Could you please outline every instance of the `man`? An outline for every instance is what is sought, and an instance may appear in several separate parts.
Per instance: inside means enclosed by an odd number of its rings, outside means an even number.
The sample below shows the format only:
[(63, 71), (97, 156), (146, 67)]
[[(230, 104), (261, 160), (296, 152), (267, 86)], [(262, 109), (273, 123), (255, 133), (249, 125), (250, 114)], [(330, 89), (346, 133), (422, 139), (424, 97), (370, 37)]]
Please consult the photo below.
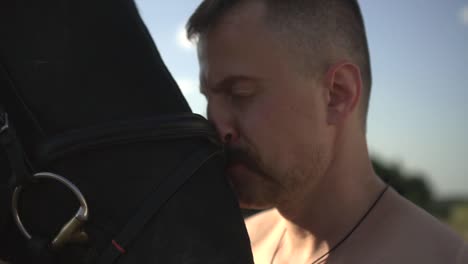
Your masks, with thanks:
[(204, 0), (189, 20), (187, 27), (189, 37), (197, 39), (200, 67), (201, 91), (208, 100), (208, 117), (215, 125), (220, 136), (232, 154), (228, 168), (228, 175), (242, 207), (268, 210), (246, 220), (256, 263), (464, 263), (468, 263), (468, 249), (462, 239), (432, 217), (397, 194), (375, 175), (369, 157), (365, 135), (366, 119), (371, 83), (371, 74), (366, 35), (358, 3), (352, 0)]

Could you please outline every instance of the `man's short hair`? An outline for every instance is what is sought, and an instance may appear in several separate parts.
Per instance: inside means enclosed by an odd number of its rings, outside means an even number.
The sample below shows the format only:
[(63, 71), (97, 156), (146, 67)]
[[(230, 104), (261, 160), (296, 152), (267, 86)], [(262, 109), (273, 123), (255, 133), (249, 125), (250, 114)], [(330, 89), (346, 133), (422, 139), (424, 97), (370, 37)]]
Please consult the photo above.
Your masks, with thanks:
[[(366, 122), (372, 81), (370, 59), (368, 46), (363, 17), (357, 0), (255, 0), (264, 2), (267, 10), (266, 22), (275, 33), (282, 34), (287, 41), (287, 49), (297, 54), (308, 74), (317, 74), (322, 73), (332, 64), (334, 59), (347, 58), (360, 67), (363, 84), (362, 101), (364, 127)], [(220, 19), (227, 13), (242, 3), (247, 3), (254, 0), (204, 0), (198, 7), (187, 23), (187, 35), (189, 39), (195, 39), (208, 32), (211, 28), (215, 27)]]

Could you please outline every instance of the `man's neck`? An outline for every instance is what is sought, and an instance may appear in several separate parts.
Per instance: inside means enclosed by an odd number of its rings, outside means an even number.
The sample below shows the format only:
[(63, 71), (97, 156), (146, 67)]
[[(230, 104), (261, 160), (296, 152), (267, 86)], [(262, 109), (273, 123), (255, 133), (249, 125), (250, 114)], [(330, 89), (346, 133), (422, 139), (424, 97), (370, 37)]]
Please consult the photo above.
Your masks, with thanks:
[(290, 260), (290, 263), (300, 263), (316, 259), (328, 251), (353, 229), (374, 202), (385, 187), (384, 183), (375, 175), (365, 149), (361, 149), (361, 154), (357, 147), (355, 152), (347, 152), (362, 157), (361, 162), (355, 157), (340, 157), (332, 164), (327, 172), (318, 184), (314, 184), (302, 197), (295, 197), (294, 201), (278, 205), (277, 209), (284, 222), (277, 227), (287, 229), (281, 243), (281, 252), (278, 252), (278, 256), (293, 256), (298, 258), (296, 262)]

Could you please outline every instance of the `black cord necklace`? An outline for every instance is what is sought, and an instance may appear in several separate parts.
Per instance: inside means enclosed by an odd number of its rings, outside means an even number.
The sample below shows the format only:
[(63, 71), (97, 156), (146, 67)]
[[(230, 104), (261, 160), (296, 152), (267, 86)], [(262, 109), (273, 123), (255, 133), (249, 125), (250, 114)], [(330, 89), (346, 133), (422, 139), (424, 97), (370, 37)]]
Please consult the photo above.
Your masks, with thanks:
[[(316, 264), (323, 260), (325, 257), (329, 255), (340, 246), (343, 242), (347, 240), (351, 235), (360, 225), (367, 217), (381, 199), (382, 197), (389, 187), (389, 185), (386, 185), (382, 192), (381, 192), (377, 198), (362, 217), (360, 219), (354, 227), (336, 244), (327, 252), (311, 263), (312, 264)], [(283, 239), (287, 229), (285, 228), (279, 240), (271, 259), (270, 264), (273, 264), (274, 261), (278, 252)]]

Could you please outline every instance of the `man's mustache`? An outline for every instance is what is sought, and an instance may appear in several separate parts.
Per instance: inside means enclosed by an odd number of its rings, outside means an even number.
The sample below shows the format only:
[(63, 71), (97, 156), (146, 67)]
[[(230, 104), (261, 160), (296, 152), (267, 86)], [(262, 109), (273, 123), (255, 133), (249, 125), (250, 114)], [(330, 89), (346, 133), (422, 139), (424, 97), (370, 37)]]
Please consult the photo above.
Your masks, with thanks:
[(249, 169), (254, 172), (258, 173), (263, 174), (263, 170), (259, 167), (259, 163), (249, 151), (245, 149), (238, 147), (226, 147), (227, 157), (228, 164), (238, 163), (242, 163), (244, 165)]

